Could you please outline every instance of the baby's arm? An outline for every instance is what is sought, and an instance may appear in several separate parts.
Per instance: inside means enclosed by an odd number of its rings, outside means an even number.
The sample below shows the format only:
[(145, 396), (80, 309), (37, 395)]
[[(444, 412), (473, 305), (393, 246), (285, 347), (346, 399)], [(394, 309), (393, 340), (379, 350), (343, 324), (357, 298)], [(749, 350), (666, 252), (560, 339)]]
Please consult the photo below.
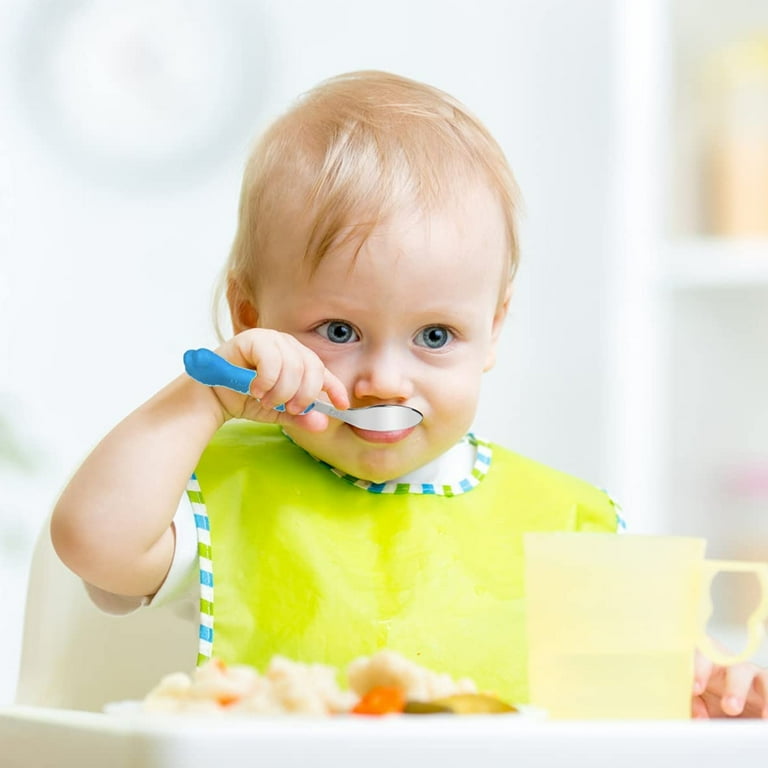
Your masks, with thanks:
[(170, 524), (187, 482), (205, 446), (226, 418), (214, 393), (185, 376), (180, 376), (123, 420), (93, 450), (68, 484), (55, 507), (51, 522), (51, 537), (58, 555), (65, 564), (87, 582), (110, 592), (127, 595), (152, 595), (161, 584), (170, 566), (174, 550), (174, 534)]
[[(209, 388), (182, 374), (117, 425), (96, 447), (69, 482), (56, 505), (51, 522), (51, 536), (56, 552), (65, 564), (87, 582), (112, 593), (127, 595), (152, 595), (163, 582), (174, 555), (174, 533), (171, 524), (177, 505), (204, 449), (218, 428), (229, 418), (240, 417), (269, 422), (293, 422), (311, 430), (323, 430), (328, 418), (314, 411), (302, 416), (301, 411), (324, 390), (336, 407), (349, 407), (346, 391), (340, 381), (328, 371), (316, 355), (289, 335), (263, 329), (250, 329), (233, 338), (216, 351), (235, 364), (258, 369), (249, 397), (218, 388)], [(277, 413), (271, 406), (285, 401), (289, 412)]]

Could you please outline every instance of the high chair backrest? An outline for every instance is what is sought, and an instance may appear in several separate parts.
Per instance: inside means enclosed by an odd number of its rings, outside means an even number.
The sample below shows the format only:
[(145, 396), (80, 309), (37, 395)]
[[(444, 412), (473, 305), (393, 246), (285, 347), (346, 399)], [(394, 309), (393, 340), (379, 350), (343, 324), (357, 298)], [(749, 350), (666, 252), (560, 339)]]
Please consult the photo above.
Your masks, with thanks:
[(126, 616), (112, 616), (102, 613), (92, 604), (80, 579), (63, 565), (53, 550), (47, 520), (38, 538), (30, 567), (16, 703), (48, 707), (100, 711), (108, 702), (141, 699), (166, 673), (194, 668), (197, 651), (196, 637), (188, 622), (168, 607), (144, 608)]

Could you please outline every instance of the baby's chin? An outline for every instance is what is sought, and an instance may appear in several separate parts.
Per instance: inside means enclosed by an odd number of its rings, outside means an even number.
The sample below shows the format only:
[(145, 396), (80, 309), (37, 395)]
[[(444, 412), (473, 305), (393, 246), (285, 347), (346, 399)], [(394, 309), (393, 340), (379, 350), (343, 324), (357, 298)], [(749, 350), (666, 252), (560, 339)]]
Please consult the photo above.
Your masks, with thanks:
[(369, 455), (362, 459), (358, 457), (351, 459), (347, 456), (335, 456), (331, 453), (324, 455), (314, 455), (344, 474), (352, 476), (358, 479), (376, 484), (386, 483), (394, 480), (415, 470), (426, 462), (420, 461), (403, 461), (401, 457), (395, 456), (394, 451), (378, 450), (376, 456)]
[(361, 480), (377, 484), (389, 482), (407, 474), (417, 468), (417, 465), (390, 465), (387, 461), (383, 464), (375, 464), (338, 461), (334, 462), (332, 458), (322, 459), (345, 474), (350, 475)]
[(396, 443), (364, 444), (343, 440), (337, 443), (331, 433), (312, 433), (286, 427), (285, 430), (294, 442), (316, 458), (330, 465), (340, 472), (368, 482), (379, 484), (395, 480), (414, 471), (427, 464), (441, 454), (447, 447), (427, 445), (423, 435), (418, 430), (405, 441)]
[(368, 482), (378, 484), (396, 481), (400, 478), (424, 466), (434, 459), (434, 456), (414, 455), (407, 458), (393, 452), (379, 451), (349, 463), (334, 464), (332, 460), (326, 461), (347, 474)]

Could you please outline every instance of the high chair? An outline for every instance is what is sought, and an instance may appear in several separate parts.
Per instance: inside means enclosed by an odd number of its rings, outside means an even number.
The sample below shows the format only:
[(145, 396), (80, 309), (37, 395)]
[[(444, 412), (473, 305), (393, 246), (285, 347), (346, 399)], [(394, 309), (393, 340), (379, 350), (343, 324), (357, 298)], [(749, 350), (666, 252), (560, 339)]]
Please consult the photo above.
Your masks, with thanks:
[(141, 699), (167, 673), (194, 669), (197, 650), (197, 639), (189, 624), (171, 608), (163, 607), (141, 609), (129, 615), (113, 616), (102, 613), (91, 602), (81, 581), (62, 564), (53, 550), (46, 521), (36, 543), (30, 567), (16, 703), (45, 707), (99, 711), (108, 702)]

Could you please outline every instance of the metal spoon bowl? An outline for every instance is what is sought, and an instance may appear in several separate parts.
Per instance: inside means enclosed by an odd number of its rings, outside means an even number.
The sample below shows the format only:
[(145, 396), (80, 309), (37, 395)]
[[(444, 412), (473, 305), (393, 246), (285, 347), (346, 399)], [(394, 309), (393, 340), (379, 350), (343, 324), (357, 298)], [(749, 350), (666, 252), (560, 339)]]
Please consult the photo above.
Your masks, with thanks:
[[(423, 420), (423, 415), (415, 409), (406, 406), (387, 404), (341, 410), (323, 401), (315, 400), (304, 412), (315, 410), (364, 430), (389, 432), (407, 429), (417, 425)], [(186, 373), (195, 380), (208, 386), (221, 386), (245, 395), (249, 394), (252, 381), (259, 374), (254, 370), (236, 366), (211, 350), (204, 348), (185, 351), (183, 359)], [(278, 405), (275, 410), (284, 411), (285, 405)]]

